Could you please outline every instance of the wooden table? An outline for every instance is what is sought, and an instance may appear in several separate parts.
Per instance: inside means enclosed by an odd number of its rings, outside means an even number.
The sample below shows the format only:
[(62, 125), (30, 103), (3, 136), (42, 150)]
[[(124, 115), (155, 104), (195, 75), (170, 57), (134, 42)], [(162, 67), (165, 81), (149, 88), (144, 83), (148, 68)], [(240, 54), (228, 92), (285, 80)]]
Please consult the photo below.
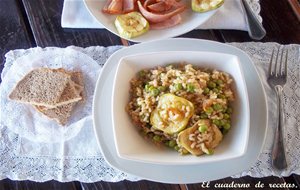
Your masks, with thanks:
[[(0, 70), (2, 70), (5, 59), (3, 55), (10, 50), (21, 48), (28, 48), (38, 46), (44, 47), (51, 46), (65, 47), (71, 45), (86, 47), (96, 45), (104, 46), (119, 45), (131, 45), (131, 43), (118, 37), (104, 29), (63, 29), (60, 25), (61, 14), (63, 5), (63, 0), (0, 0), (0, 55)], [(296, 0), (260, 0), (261, 4), (261, 15), (263, 19), (263, 24), (267, 32), (266, 37), (260, 42), (277, 42), (283, 44), (295, 43), (300, 44), (300, 22), (297, 17), (291, 6), (293, 4), (297, 4)], [(205, 189), (202, 183), (196, 184), (164, 184), (144, 180), (137, 182), (124, 181), (116, 183), (101, 182), (93, 183), (70, 182), (66, 183), (62, 183), (55, 181), (51, 181), (43, 183), (38, 183), (30, 181), (12, 181), (8, 179), (0, 180), (0, 189), (69, 189), (71, 190), (90, 189), (165, 189), (182, 190)], [(241, 42), (252, 41), (248, 36), (247, 32), (227, 30), (197, 30), (185, 34), (179, 37), (184, 37), (206, 39), (222, 42)], [(259, 178), (245, 177), (236, 179), (230, 178), (226, 178), (211, 182), (211, 187), (217, 183), (250, 183), (252, 186), (260, 181), (266, 185), (271, 184), (278, 183), (282, 184), (287, 183), (294, 184), (300, 187), (300, 175), (292, 175), (284, 178), (272, 177)]]

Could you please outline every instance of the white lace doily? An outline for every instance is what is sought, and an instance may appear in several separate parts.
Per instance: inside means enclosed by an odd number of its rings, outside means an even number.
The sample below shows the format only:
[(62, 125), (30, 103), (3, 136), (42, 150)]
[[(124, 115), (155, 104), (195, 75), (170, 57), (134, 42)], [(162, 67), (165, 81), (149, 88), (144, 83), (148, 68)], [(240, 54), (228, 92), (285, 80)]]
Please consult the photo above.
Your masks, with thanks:
[[(38, 143), (27, 140), (12, 132), (5, 126), (0, 126), (0, 180), (7, 177), (14, 180), (22, 180), (27, 179), (41, 182), (53, 179), (64, 182), (77, 180), (83, 182), (107, 181), (114, 182), (126, 179), (132, 181), (139, 180), (139, 178), (121, 172), (110, 167), (105, 161), (101, 155), (92, 128), (92, 123), (88, 123), (78, 134), (77, 136), (65, 142), (55, 143)], [(288, 164), (288, 168), (284, 171), (280, 173), (275, 173), (271, 167), (271, 148), (274, 134), (276, 99), (275, 95), (265, 82), (267, 70), (273, 48), (280, 46), (275, 43), (251, 43), (233, 43), (233, 45), (245, 51), (250, 55), (258, 70), (262, 79), (268, 96), (269, 118), (268, 135), (263, 150), (256, 163), (247, 171), (232, 177), (238, 177), (248, 175), (256, 177), (260, 177), (273, 175), (278, 176), (287, 176), (293, 173), (300, 174), (300, 142), (299, 135), (300, 119), (299, 115), (300, 87), (300, 70), (299, 66), (300, 56), (300, 45), (288, 45), (283, 47), (289, 49), (288, 81), (284, 89), (284, 99), (286, 123), (284, 134), (286, 141), (286, 153)], [(85, 48), (71, 47), (93, 58), (98, 64), (102, 66), (110, 55), (121, 47), (115, 46), (106, 48), (97, 46)], [(6, 73), (8, 73), (15, 59), (35, 49), (28, 50), (15, 50), (6, 54), (6, 60), (5, 67), (1, 76), (3, 80)]]
[[(300, 109), (300, 45), (289, 45), (281, 46), (275, 43), (232, 43), (232, 45), (236, 46), (249, 54), (256, 66), (261, 78), (268, 98), (267, 100), (269, 115), (266, 141), (263, 149), (256, 164), (248, 171), (246, 171), (235, 177), (246, 175), (257, 177), (270, 176), (270, 175), (277, 176), (288, 176), (293, 173), (300, 174), (300, 161), (299, 157), (300, 153), (300, 115), (299, 117)], [(277, 116), (277, 101), (275, 92), (271, 89), (267, 83), (267, 73), (271, 55), (274, 48), (280, 48), (278, 47), (288, 49), (288, 76), (286, 85), (284, 87), (283, 99), (284, 108), (285, 122), (283, 138), (285, 139), (286, 156), (288, 165), (288, 169), (281, 171), (274, 171), (271, 167), (271, 152), (275, 131), (275, 127), (278, 119)]]
[(262, 17), (260, 15), (261, 6), (260, 5), (259, 0), (247, 0), (251, 8), (260, 22), (262, 22)]
[[(93, 95), (96, 81), (101, 67), (91, 58), (85, 54), (70, 48), (49, 48), (45, 49), (37, 48), (36, 49), (28, 50), (27, 54), (15, 60), (9, 70), (7, 70), (3, 73), (2, 84), (0, 88), (0, 97), (1, 101), (0, 106), (1, 107), (0, 116), (10, 115), (9, 116), (4, 119), (0, 119), (2, 125), (6, 126), (11, 130), (21, 136), (36, 142), (52, 143), (56, 142), (65, 141), (73, 138), (90, 119)], [(36, 111), (34, 107), (27, 104), (23, 104), (15, 101), (9, 100), (8, 96), (19, 80), (21, 79), (31, 70), (39, 67), (54, 68), (63, 68), (70, 71), (81, 71), (83, 74), (85, 89), (84, 87), (86, 97), (84, 103), (76, 105), (66, 126), (62, 127), (56, 122), (45, 117), (40, 113)]]

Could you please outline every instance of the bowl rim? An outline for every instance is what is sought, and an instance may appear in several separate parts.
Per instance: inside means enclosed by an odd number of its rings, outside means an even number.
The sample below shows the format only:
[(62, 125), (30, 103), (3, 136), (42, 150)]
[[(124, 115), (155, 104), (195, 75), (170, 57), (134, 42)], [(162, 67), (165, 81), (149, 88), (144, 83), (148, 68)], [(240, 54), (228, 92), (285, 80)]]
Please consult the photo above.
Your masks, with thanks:
[[(133, 161), (150, 164), (167, 165), (190, 165), (210, 163), (223, 161), (238, 158), (243, 156), (247, 151), (249, 141), (250, 123), (250, 112), (249, 97), (245, 79), (244, 73), (241, 66), (240, 60), (238, 56), (233, 54), (225, 53), (210, 51), (194, 51), (187, 50), (183, 51), (154, 51), (143, 53), (137, 53), (124, 56), (119, 59), (114, 77), (112, 91), (111, 107), (113, 136), (114, 136), (115, 146), (118, 157), (127, 160)], [(129, 58), (139, 57), (145, 55), (154, 55), (163, 54), (161, 55), (183, 53), (204, 54), (210, 54), (230, 56), (235, 58), (237, 63), (238, 70), (240, 73), (243, 88), (242, 89), (245, 95), (245, 101), (240, 103), (245, 103), (245, 114), (246, 112), (245, 122), (243, 122), (246, 126), (244, 130), (245, 132), (245, 142), (242, 151), (239, 151), (231, 156), (227, 156), (225, 157), (221, 155), (216, 156), (212, 159), (204, 160), (199, 159), (194, 161), (171, 161), (173, 162), (167, 161), (158, 161), (146, 159), (140, 159), (136, 157), (132, 157), (129, 155), (120, 152), (119, 145), (116, 135), (115, 111), (115, 107), (114, 100), (115, 98), (116, 84), (121, 65), (129, 62), (123, 61)], [(158, 63), (160, 64), (155, 64), (149, 69), (154, 68), (158, 66), (164, 66), (167, 64), (162, 64)], [(198, 158), (205, 156), (212, 156), (210, 155), (202, 155)], [(189, 156), (196, 157), (193, 155), (186, 155)], [(191, 64), (194, 65), (196, 64)]]

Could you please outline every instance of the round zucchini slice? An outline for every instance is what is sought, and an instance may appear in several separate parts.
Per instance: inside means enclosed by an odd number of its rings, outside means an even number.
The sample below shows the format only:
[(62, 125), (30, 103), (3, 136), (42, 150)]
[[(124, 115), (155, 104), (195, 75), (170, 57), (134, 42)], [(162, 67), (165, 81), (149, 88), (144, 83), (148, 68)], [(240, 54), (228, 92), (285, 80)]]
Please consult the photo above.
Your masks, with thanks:
[[(220, 130), (216, 126), (211, 124), (210, 120), (205, 119), (207, 120), (200, 120), (191, 127), (184, 130), (179, 133), (178, 136), (177, 141), (179, 145), (185, 149), (190, 153), (196, 156), (199, 156), (205, 153), (206, 154), (211, 154), (213, 149), (219, 145), (223, 138), (223, 136)], [(190, 140), (190, 135), (195, 133), (201, 126), (207, 126), (205, 127), (211, 128), (210, 132), (205, 135), (209, 135), (212, 137), (212, 141), (206, 145), (203, 143), (200, 144), (200, 147), (194, 146), (193, 148), (192, 143), (194, 142)], [(196, 138), (198, 137), (193, 137)]]
[(126, 14), (120, 15), (117, 16), (115, 22), (115, 26), (117, 30), (121, 37), (128, 38), (133, 38), (139, 36), (143, 34), (149, 30), (149, 24), (147, 20), (138, 12), (131, 12)]
[(172, 134), (177, 133), (181, 131), (186, 128), (186, 126), (194, 113), (194, 108), (193, 104), (189, 101), (183, 98), (176, 96), (172, 94), (163, 94), (159, 99), (158, 105), (155, 110), (151, 113), (150, 121), (152, 125), (154, 128), (162, 131), (168, 134)]
[(192, 6), (192, 10), (196, 12), (200, 12), (201, 13), (216, 9), (223, 5), (224, 4), (224, 0), (192, 0), (191, 2)]

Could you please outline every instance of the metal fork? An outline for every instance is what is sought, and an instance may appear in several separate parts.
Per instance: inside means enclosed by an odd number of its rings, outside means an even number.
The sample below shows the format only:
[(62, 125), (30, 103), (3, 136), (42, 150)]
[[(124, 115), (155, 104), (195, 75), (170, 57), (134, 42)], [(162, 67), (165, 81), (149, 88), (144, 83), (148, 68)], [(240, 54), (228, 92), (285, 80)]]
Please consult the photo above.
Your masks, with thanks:
[[(286, 168), (287, 164), (285, 155), (285, 151), (283, 135), (282, 129), (284, 121), (284, 117), (282, 113), (282, 98), (283, 88), (286, 83), (287, 79), (287, 66), (288, 50), (286, 50), (285, 56), (285, 60), (283, 60), (284, 55), (284, 51), (283, 47), (280, 54), (280, 46), (277, 51), (277, 52), (274, 69), (272, 68), (274, 64), (273, 65), (273, 60), (275, 57), (274, 52), (275, 54), (275, 49), (273, 50), (269, 66), (268, 76), (267, 81), (270, 86), (275, 89), (277, 95), (278, 113), (278, 122), (275, 133), (275, 137), (273, 146), (272, 151), (272, 166), (276, 169), (281, 170)], [(280, 64), (281, 65), (278, 65), (279, 57), (281, 53)]]
[(255, 14), (250, 7), (247, 1), (248, 0), (242, 0), (242, 7), (245, 13), (245, 18), (248, 25), (248, 30), (249, 36), (253, 39), (257, 40), (261, 40), (266, 35), (266, 31), (263, 26), (257, 18)]

